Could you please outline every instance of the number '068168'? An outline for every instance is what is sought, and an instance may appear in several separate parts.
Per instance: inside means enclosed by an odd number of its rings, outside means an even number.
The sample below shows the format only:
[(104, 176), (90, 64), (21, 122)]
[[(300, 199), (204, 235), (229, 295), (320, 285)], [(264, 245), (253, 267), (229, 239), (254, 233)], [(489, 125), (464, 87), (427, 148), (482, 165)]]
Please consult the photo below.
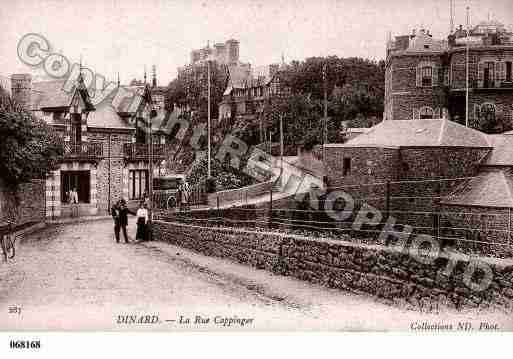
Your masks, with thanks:
[(13, 349), (39, 349), (40, 347), (40, 341), (38, 340), (34, 341), (18, 340), (11, 340), (10, 343), (10, 348)]

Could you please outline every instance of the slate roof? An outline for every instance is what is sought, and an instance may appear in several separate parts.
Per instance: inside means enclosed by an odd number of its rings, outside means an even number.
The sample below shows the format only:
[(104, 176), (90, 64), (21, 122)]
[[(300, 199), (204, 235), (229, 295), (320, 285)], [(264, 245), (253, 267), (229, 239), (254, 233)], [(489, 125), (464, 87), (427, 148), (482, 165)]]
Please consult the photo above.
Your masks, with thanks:
[(140, 105), (143, 99), (142, 96), (144, 92), (144, 86), (120, 86), (117, 91), (112, 102), (112, 106), (113, 105), (117, 112), (122, 113), (132, 114), (136, 112)]
[[(133, 129), (134, 125), (129, 123), (127, 119), (136, 114), (143, 100), (144, 86), (121, 86), (110, 94), (96, 106), (95, 110), (90, 112), (88, 118), (88, 126), (93, 127), (120, 128)], [(38, 110), (46, 108), (65, 107), (69, 106), (72, 98), (73, 93), (68, 93), (63, 90), (65, 80), (50, 81), (38, 82), (33, 83), (33, 88), (31, 98), (31, 106), (33, 110)], [(165, 113), (158, 113), (157, 118), (153, 121), (161, 121), (165, 117)], [(88, 99), (87, 91), (79, 87), (78, 90), (82, 95)], [(154, 126), (155, 129), (159, 128)]]
[(129, 124), (126, 119), (122, 118), (117, 112), (115, 108), (111, 105), (110, 101), (103, 101), (97, 106), (95, 111), (90, 112), (87, 121), (88, 127), (102, 128), (101, 127), (108, 128), (135, 129), (134, 125)]
[(445, 119), (425, 119), (423, 120), (390, 120), (384, 121), (370, 128), (364, 133), (354, 138), (343, 144), (328, 144), (327, 147), (462, 147), (489, 148), (490, 146), (484, 133), (475, 130)]
[(499, 134), (497, 135), (488, 135), (488, 140), (490, 144), (493, 148), (490, 154), (486, 160), (485, 165), (494, 166), (513, 166), (513, 134)]
[(63, 90), (65, 82), (64, 80), (55, 80), (49, 81), (36, 82), (32, 84), (31, 103), (31, 109), (37, 110), (44, 108), (66, 107), (70, 105), (73, 93), (71, 92), (67, 92)]
[(487, 207), (508, 208), (513, 207), (513, 184), (512, 180), (505, 170), (486, 170), (481, 172), (475, 177), (456, 189), (453, 195), (447, 197), (440, 202), (444, 204), (468, 206), (478, 206)]

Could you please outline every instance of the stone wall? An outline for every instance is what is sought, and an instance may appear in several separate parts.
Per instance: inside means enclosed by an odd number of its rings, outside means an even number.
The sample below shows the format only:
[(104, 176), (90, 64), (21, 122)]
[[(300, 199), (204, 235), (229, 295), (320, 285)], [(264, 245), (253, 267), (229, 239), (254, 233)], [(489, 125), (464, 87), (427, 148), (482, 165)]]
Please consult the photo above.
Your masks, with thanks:
[(110, 165), (109, 162), (109, 132), (103, 131), (96, 131), (92, 128), (89, 134), (90, 141), (102, 142), (104, 158), (97, 166), (97, 180), (96, 184), (97, 192), (97, 201), (98, 213), (104, 215), (109, 213), (109, 186), (110, 188), (110, 206), (123, 197), (124, 182), (128, 180), (123, 178), (126, 174), (125, 167), (125, 162), (123, 158), (123, 144), (127, 143), (131, 143), (132, 135), (131, 131), (111, 131), (110, 136)]
[(452, 240), (451, 245), (458, 249), (466, 252), (483, 253), (500, 257), (513, 257), (513, 240), (510, 234), (513, 223), (511, 209), (507, 208), (475, 207), (466, 207), (454, 205), (443, 205), (440, 221), (440, 236), (450, 238), (459, 238), (462, 240)]
[(41, 222), (45, 220), (45, 182), (42, 180), (33, 180), (33, 181), (19, 185), (18, 190), (15, 192), (7, 188), (0, 182), (0, 220), (14, 217), (16, 220), (16, 226), (25, 224)]
[[(386, 91), (385, 98), (385, 112), (387, 115), (387, 119), (400, 120), (408, 120), (413, 119), (414, 114), (414, 110), (419, 110), (421, 107), (428, 106), (434, 109), (439, 109), (439, 115), (434, 117), (441, 117), (443, 108), (447, 106), (446, 101), (446, 95), (443, 86), (443, 78), (440, 74), (443, 67), (441, 54), (437, 53), (430, 54), (426, 53), (421, 55), (417, 54), (393, 56), (389, 59), (387, 66), (385, 84)], [(428, 62), (433, 64), (437, 83), (432, 87), (418, 87), (416, 79), (417, 67), (421, 62)]]
[[(490, 286), (481, 291), (472, 290), (464, 283), (465, 273), (470, 268), (468, 259), (460, 258), (450, 276), (442, 275), (449, 261), (445, 259), (437, 259), (430, 264), (424, 264), (413, 257), (390, 247), (365, 245), (351, 243), (349, 237), (345, 237), (340, 240), (317, 239), (276, 233), (258, 232), (232, 228), (213, 228), (184, 224), (155, 221), (152, 227), (153, 237), (207, 255), (225, 258), (283, 275), (290, 276), (326, 286), (375, 296), (386, 302), (424, 310), (436, 310), (440, 305), (459, 308), (470, 307), (498, 307), (509, 312), (513, 310), (513, 263), (504, 261), (498, 261), (487, 263), (492, 272)], [(479, 284), (481, 271), (476, 271), (470, 283)], [(487, 257), (480, 260), (488, 261)]]
[[(440, 110), (438, 118), (443, 114), (442, 109), (449, 107), (451, 118), (456, 119), (457, 115), (460, 123), (464, 121), (465, 114), (464, 110), (467, 68), (465, 46), (442, 53), (418, 53), (393, 55), (388, 58), (385, 74), (385, 100), (384, 109), (386, 119), (401, 120), (413, 119), (413, 111), (425, 106)], [(495, 105), (497, 114), (511, 127), (513, 123), (513, 91), (511, 82), (496, 86), (500, 88), (481, 89), (483, 80), (479, 78), (478, 64), (487, 61), (497, 62), (513, 61), (513, 50), (504, 47), (483, 46), (471, 48), (468, 63), (470, 93), (469, 104), (469, 119), (474, 120), (474, 106), (487, 102)], [(430, 62), (435, 65), (438, 72), (438, 86), (430, 87), (416, 87), (416, 69), (418, 64), (425, 61)], [(495, 79), (497, 73), (492, 75)]]

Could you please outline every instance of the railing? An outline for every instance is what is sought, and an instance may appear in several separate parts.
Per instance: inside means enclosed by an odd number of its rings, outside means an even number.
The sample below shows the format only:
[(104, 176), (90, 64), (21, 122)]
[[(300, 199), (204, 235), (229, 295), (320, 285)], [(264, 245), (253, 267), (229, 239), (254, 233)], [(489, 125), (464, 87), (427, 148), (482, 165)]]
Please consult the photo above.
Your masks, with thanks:
[(497, 79), (490, 79), (486, 80), (482, 79), (479, 79), (475, 85), (476, 88), (481, 89), (479, 88), (486, 89), (513, 89), (513, 82), (509, 79)]
[[(130, 160), (148, 160), (150, 156), (150, 149), (148, 144), (134, 143), (127, 143), (123, 145), (123, 154), (125, 159)], [(152, 144), (152, 158), (155, 160), (160, 160), (164, 159), (168, 151), (168, 145), (164, 144)]]
[(205, 183), (199, 183), (197, 184), (192, 186), (192, 187), (189, 194), (189, 204), (192, 205), (206, 205), (207, 203), (207, 194), (206, 187)]
[(94, 160), (103, 157), (103, 148), (101, 143), (95, 142), (84, 142), (82, 143), (64, 143), (64, 159), (81, 160)]

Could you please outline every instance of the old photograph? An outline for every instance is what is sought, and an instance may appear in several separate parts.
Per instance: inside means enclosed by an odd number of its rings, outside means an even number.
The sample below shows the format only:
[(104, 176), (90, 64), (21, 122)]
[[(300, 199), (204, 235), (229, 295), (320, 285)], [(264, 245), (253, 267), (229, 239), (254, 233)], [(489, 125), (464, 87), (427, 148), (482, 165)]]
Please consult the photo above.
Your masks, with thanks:
[[(0, 12), (0, 331), (245, 332), (269, 331), (392, 332), (469, 335), (513, 332), (513, 2), (509, 0), (360, 0), (67, 0), (1, 1)], [(10, 341), (11, 349), (26, 346), (37, 349), (38, 341)]]

